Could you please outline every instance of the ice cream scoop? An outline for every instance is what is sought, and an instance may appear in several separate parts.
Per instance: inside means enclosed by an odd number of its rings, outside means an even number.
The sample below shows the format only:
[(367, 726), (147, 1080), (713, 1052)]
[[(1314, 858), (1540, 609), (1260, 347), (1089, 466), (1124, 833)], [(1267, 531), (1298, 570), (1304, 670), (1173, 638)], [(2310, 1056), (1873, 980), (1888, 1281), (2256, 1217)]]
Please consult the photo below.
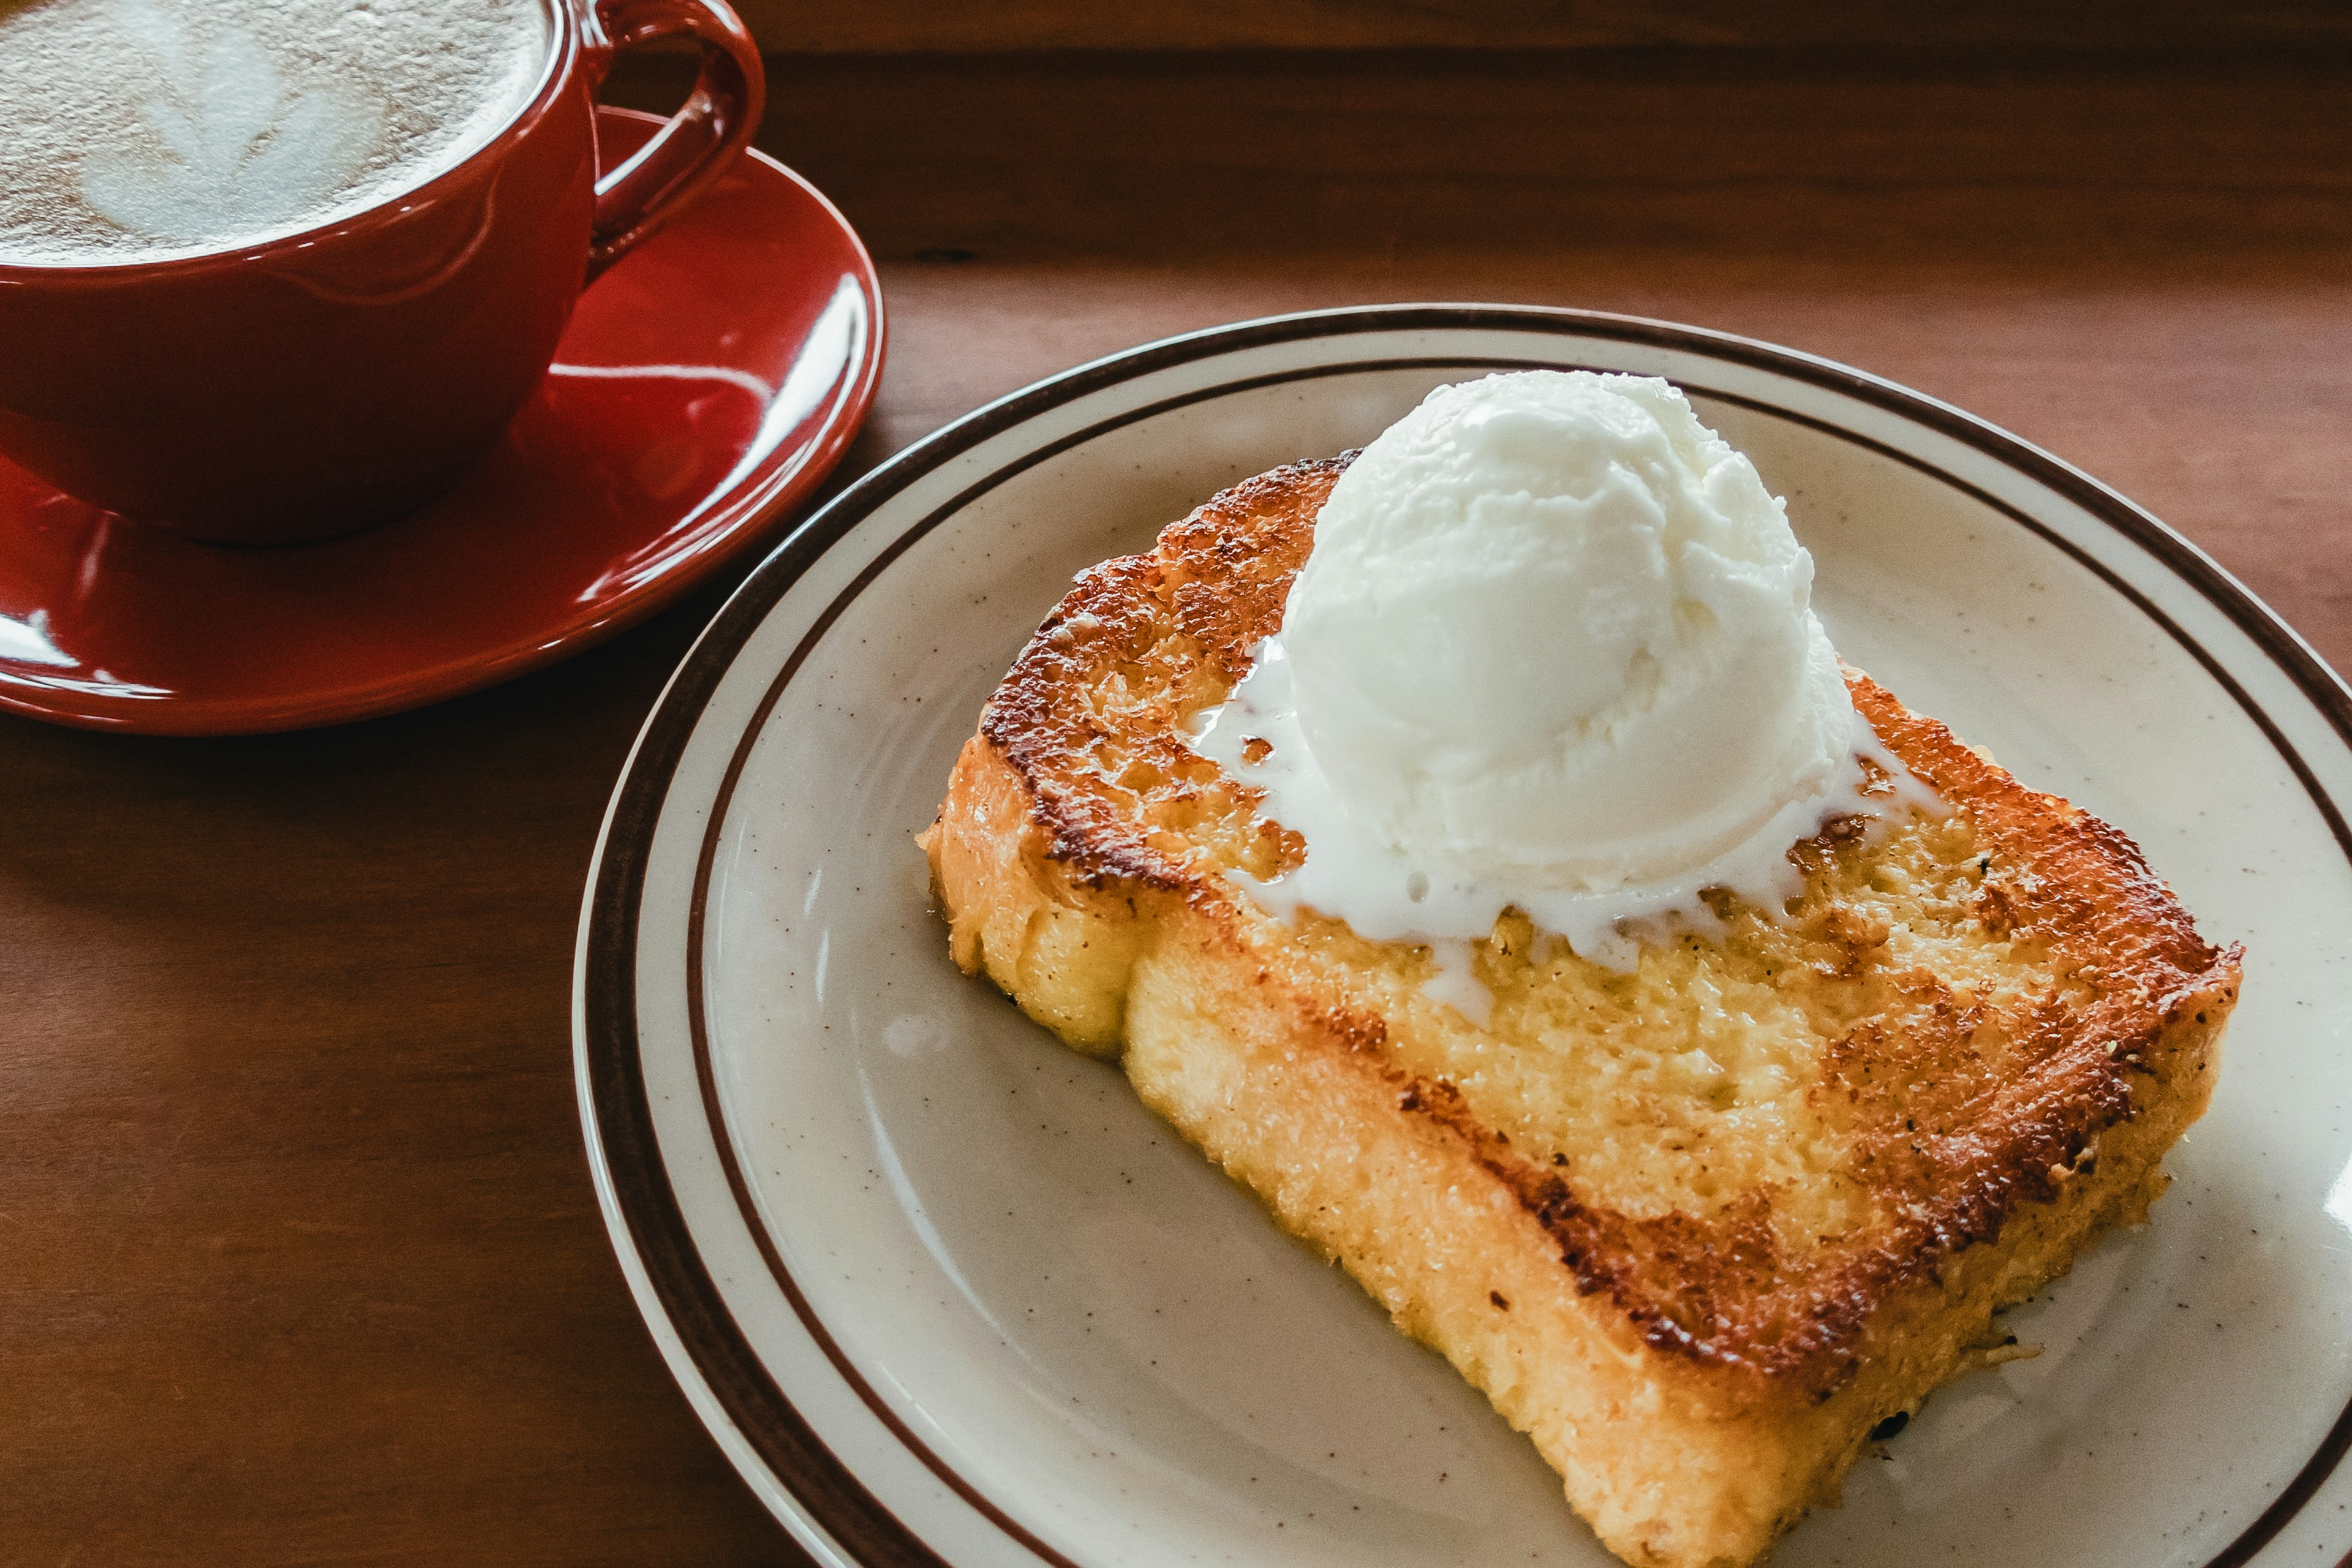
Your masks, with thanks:
[(1673, 874), (1733, 847), (1792, 799), (1819, 791), (1850, 752), (1853, 709), (1833, 652), (1809, 605), (1813, 564), (1749, 460), (1701, 425), (1682, 394), (1662, 379), (1528, 371), (1441, 388), (1365, 448), (1334, 487), (1318, 518), (1313, 552), (1292, 589), (1282, 630), (1303, 736), (1337, 793), (1388, 846), (1429, 864), (1594, 891)]
[[(1511, 906), (1604, 963), (1632, 963), (1627, 922), (1681, 913), (1705, 923), (1704, 890), (1723, 887), (1768, 910), (1802, 889), (1786, 851), (1833, 816), (1879, 816), (1892, 805), (1932, 804), (1855, 712), (1835, 653), (1810, 605), (1814, 564), (1750, 460), (1701, 424), (1681, 392), (1662, 379), (1578, 372), (1527, 372), (1442, 387), (1364, 448), (1328, 494), (1277, 635), (1262, 645), (1232, 700), (1202, 718), (1195, 744), (1263, 795), (1265, 813), (1305, 837), (1305, 864), (1252, 892), (1278, 912), (1309, 906), (1377, 940), (1478, 938)], [(1898, 788), (1864, 794), (1865, 757)]]

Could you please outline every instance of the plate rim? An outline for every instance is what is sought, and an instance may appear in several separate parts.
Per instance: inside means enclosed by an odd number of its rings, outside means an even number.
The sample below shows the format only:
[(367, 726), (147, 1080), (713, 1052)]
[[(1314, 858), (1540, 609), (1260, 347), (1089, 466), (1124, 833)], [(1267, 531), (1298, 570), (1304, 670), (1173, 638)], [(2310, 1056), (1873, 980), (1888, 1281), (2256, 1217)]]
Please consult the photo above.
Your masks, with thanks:
[[(758, 147), (746, 147), (741, 156), (782, 179), (796, 196), (808, 200), (845, 243), (871, 324), (864, 350), (805, 456), (738, 482), (719, 511), (738, 513), (712, 541), (642, 586), (610, 602), (600, 614), (572, 620), (468, 657), (415, 668), (355, 689), (285, 698), (105, 699), (70, 692), (45, 701), (31, 683), (0, 681), (0, 710), (39, 721), (103, 732), (178, 736), (218, 736), (268, 733), (329, 726), (403, 712), (488, 689), (585, 651), (669, 606), (760, 542), (778, 517), (811, 496), (839, 464), (864, 425), (877, 392), (887, 348), (887, 314), (877, 270), (862, 237), (832, 200), (799, 172)], [(665, 117), (599, 103), (596, 117), (659, 128)]]
[[(575, 1078), (585, 1140), (603, 1215), (639, 1309), (673, 1373), (745, 1479), (787, 1526), (813, 1527), (850, 1563), (877, 1568), (949, 1568), (948, 1561), (896, 1516), (824, 1443), (762, 1363), (709, 1276), (662, 1159), (642, 1069), (635, 990), (638, 924), (652, 840), (682, 756), (710, 700), (764, 618), (833, 545), (919, 479), (990, 438), (1054, 407), (1164, 369), (1255, 347), (1409, 331), (1528, 331), (1676, 350), (1790, 377), (1912, 420), (2045, 486), (2128, 540), (2221, 612), (2289, 679), (2348, 750), (2352, 748), (2352, 689), (2279, 615), (2188, 540), (2116, 490), (2032, 443), (1946, 402), (1837, 362), (1732, 333), (1634, 316), (1555, 307), (1467, 303), (1364, 305), (1251, 319), (1164, 338), (1083, 363), (983, 405), (885, 460), (793, 530), (735, 591), (682, 658), (641, 728), (609, 802), (584, 889), (572, 986)], [(2014, 505), (1907, 452), (1784, 407), (1700, 387), (1700, 394), (1803, 423), (1902, 462), (1966, 491), (2090, 569), (2181, 645), (2265, 733), (2352, 860), (2352, 826), (2292, 742), (2215, 655), (2116, 572)], [(793, 1284), (748, 1199), (701, 1039), (699, 966), (690, 964), (688, 986), (705, 1110), (729, 1184), (753, 1237), (803, 1325), (880, 1422), (935, 1476), (1041, 1563), (1076, 1568), (931, 1453), (853, 1369)], [(2312, 1456), (2206, 1568), (2241, 1568), (2287, 1527), (2352, 1448), (2352, 1405), (2347, 1405)], [(691, 906), (688, 952), (698, 952), (712, 852), (734, 783), (797, 658), (776, 677), (740, 734), (706, 822)], [(876, 554), (835, 608), (940, 519), (953, 515), (980, 492), (1098, 432), (1092, 427), (1000, 462)], [(782, 1512), (748, 1465), (757, 1464), (801, 1518)], [(1479, 365), (1479, 354), (1415, 356), (1432, 366)], [(1408, 362), (1349, 360), (1332, 368), (1358, 373)], [(803, 650), (822, 638), (833, 616), (824, 613), (803, 637)], [(1109, 416), (1123, 424), (1158, 410), (1155, 405)], [(1202, 400), (1239, 390), (1228, 382), (1198, 393)], [(661, 1256), (649, 1260), (640, 1238), (661, 1243)]]

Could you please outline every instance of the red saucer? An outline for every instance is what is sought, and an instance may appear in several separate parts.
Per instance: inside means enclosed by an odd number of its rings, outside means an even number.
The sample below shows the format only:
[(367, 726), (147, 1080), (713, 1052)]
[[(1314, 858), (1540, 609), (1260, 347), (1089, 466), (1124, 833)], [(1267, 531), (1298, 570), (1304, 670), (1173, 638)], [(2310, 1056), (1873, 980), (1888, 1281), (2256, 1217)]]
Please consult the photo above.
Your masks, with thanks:
[[(0, 706), (64, 724), (156, 733), (238, 733), (320, 725), (406, 709), (486, 686), (559, 658), (645, 617), (763, 538), (835, 465), (866, 414), (882, 368), (884, 331), (878, 280), (862, 244), (834, 206), (797, 174), (756, 152), (583, 294), (546, 382), (499, 445), (453, 492), (416, 515), (341, 541), (272, 549), (208, 547), (141, 526), (59, 493), (0, 458)], [(643, 142), (659, 120), (608, 108), (599, 112), (610, 162)]]

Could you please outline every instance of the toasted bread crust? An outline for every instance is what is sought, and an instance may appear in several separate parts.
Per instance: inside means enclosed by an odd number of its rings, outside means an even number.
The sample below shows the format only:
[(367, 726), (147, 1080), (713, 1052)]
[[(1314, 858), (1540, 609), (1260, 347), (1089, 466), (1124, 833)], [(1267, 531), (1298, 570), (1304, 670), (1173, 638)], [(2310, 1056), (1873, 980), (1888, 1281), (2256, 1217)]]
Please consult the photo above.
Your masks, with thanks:
[[(1843, 1149), (1836, 1177), (1867, 1197), (1871, 1223), (1792, 1243), (1780, 1192), (1759, 1185), (1701, 1211), (1614, 1206), (1584, 1191), (1566, 1155), (1530, 1153), (1478, 1114), (1457, 1084), (1400, 1065), (1391, 1030), (1415, 1027), (1391, 998), (1334, 982), (1223, 874), (1232, 865), (1269, 875), (1302, 847), (1181, 740), (1181, 724), (1245, 674), (1312, 542), (1312, 521), (1345, 458), (1280, 468), (1227, 490), (1164, 532), (1156, 549), (1087, 572), (1015, 662), (960, 758), (929, 847), (958, 963), (987, 975), (1075, 1047), (1123, 1058), (1144, 1098), (1261, 1194), (1288, 1227), (1341, 1260), (1410, 1331), (1447, 1353), (1563, 1471), (1571, 1502), (1627, 1560), (1683, 1567), (1747, 1562), (1836, 1483), (1874, 1423), (1974, 1363), (1995, 1310), (2038, 1289), (2104, 1225), (2139, 1218), (2162, 1185), (2160, 1156), (2207, 1103), (2215, 1047), (2238, 987), (2239, 956), (2206, 942), (2126, 836), (2056, 797), (2031, 790), (1855, 671), (1849, 686), (1881, 740), (1964, 818), (1984, 859), (1972, 920), (2035, 961), (2041, 988), (1990, 999), (1889, 960), (1885, 928), (1831, 902), (1812, 910), (1821, 973), (1851, 1001), (1852, 1025), (1826, 1043), (1805, 1100)], [(1864, 852), (1834, 832), (1794, 852), (1812, 870)], [(1367, 1162), (1388, 1175), (1370, 1184), (1336, 1167)]]

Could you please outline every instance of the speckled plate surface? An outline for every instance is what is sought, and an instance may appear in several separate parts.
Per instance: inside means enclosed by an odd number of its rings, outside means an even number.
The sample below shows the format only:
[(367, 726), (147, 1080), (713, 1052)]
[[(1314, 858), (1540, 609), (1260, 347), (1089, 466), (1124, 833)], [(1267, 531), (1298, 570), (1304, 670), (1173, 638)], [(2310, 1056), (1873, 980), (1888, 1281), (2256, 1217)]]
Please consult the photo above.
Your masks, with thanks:
[(2125, 500), (2048, 456), (1943, 405), (1828, 362), (1695, 329), (1571, 312), (1433, 305), (1288, 317), (1192, 335), (1088, 365), (976, 412), (873, 472), (783, 543), (709, 628), (651, 718), (613, 802), (584, 910), (575, 994), (578, 1076), (587, 1141), (616, 1251), (677, 1380), (753, 1489), (807, 1551), (827, 1563), (1388, 1565), (1611, 1561), (1563, 1503), (1557, 1479), (1478, 1395), (1137, 1104), (1116, 1070), (1074, 1058), (950, 964), (915, 845), (983, 698), (1077, 569), (1147, 544), (1160, 527), (1237, 477), (1365, 442), (1436, 384), (1512, 365), (1583, 366), (1668, 375), (1759, 468), (1818, 561), (1817, 603), (1840, 648), (1908, 701), (2132, 833), (2215, 940), (2247, 944), (2246, 981), (2212, 1110), (2168, 1161), (2177, 1184), (2147, 1228), (2108, 1237), (2011, 1323), (2046, 1352), (1951, 1384), (1775, 1551), (1776, 1564), (2338, 1564), (2352, 1543), (2352, 1479), (2336, 1463), (2352, 1436), (2352, 1057), (2344, 963), (2352, 935), (2352, 697), (2294, 636), (2202, 556)]

